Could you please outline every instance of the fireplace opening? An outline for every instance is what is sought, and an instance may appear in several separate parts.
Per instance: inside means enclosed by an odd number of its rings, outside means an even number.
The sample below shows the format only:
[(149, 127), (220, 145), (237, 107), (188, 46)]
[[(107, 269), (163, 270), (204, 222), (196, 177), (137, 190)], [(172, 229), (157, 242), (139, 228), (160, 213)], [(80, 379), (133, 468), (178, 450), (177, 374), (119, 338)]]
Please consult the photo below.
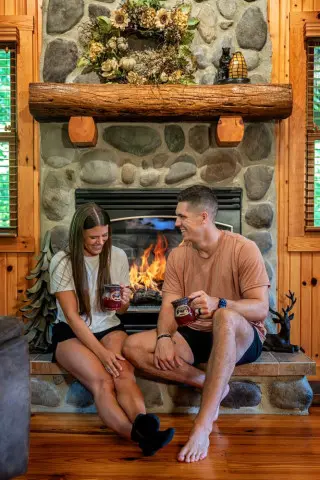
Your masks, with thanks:
[[(129, 333), (155, 328), (161, 304), (161, 291), (165, 272), (166, 260), (171, 250), (179, 245), (182, 240), (180, 230), (175, 227), (176, 218), (175, 213), (179, 189), (152, 190), (142, 189), (115, 190), (93, 189), (77, 189), (75, 193), (76, 207), (88, 202), (94, 202), (107, 210), (110, 216), (112, 224), (112, 243), (126, 252), (129, 261), (130, 275), (130, 285), (132, 296), (129, 308), (126, 314), (121, 315), (121, 319)], [(216, 224), (219, 228), (241, 233), (241, 210), (242, 190), (238, 188), (213, 189), (218, 200), (219, 208)]]

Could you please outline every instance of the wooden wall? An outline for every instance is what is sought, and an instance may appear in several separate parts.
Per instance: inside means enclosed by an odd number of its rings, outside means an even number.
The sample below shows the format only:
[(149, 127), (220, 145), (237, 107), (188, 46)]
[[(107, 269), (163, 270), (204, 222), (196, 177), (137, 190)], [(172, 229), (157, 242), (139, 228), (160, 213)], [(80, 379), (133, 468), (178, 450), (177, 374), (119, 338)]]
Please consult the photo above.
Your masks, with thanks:
[(298, 299), (294, 310), (295, 318), (292, 323), (292, 343), (297, 343), (320, 364), (320, 233), (305, 234), (303, 221), (304, 209), (304, 154), (305, 132), (304, 124), (305, 106), (305, 95), (301, 88), (305, 84), (303, 40), (295, 31), (295, 27), (303, 17), (308, 20), (317, 21), (316, 15), (309, 12), (320, 11), (320, 0), (269, 0), (269, 25), (273, 48), (273, 66), (272, 83), (293, 83), (294, 107), (292, 116), (287, 120), (280, 123), (277, 127), (277, 161), (278, 219), (278, 301), (279, 307), (283, 307), (285, 300), (285, 293), (289, 288), (294, 291)]
[(18, 311), (27, 283), (25, 279), (33, 262), (35, 252), (38, 248), (39, 240), (39, 202), (38, 198), (39, 164), (38, 128), (29, 112), (28, 105), (28, 88), (29, 82), (38, 81), (39, 63), (40, 50), (41, 46), (40, 0), (0, 0), (0, 24), (7, 23), (17, 25), (19, 29), (20, 43), (18, 48), (17, 63), (17, 76), (18, 80), (17, 97), (18, 144), (18, 238), (0, 238), (0, 315), (15, 315)]

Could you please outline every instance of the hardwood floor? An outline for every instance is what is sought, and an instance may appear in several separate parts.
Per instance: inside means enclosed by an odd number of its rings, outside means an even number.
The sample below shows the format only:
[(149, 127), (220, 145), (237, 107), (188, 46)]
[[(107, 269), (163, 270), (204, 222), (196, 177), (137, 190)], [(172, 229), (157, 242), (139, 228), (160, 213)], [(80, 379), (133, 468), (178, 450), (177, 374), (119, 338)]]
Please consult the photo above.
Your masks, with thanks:
[(143, 457), (135, 445), (123, 440), (104, 427), (96, 415), (46, 414), (35, 414), (32, 419), (30, 456), (28, 474), (16, 478), (20, 480), (98, 480), (106, 479), (127, 480), (171, 479), (184, 480), (208, 479), (217, 480), (227, 479), (232, 480), (288, 480), (320, 479), (320, 407), (313, 407), (309, 416), (300, 417), (296, 416), (240, 415), (224, 415), (220, 417), (211, 437), (211, 444), (208, 458), (201, 462), (192, 464), (182, 464), (176, 461), (176, 455), (186, 440), (191, 423), (191, 416), (181, 415), (161, 415), (162, 428), (172, 426), (176, 427), (176, 434), (172, 443), (153, 457)]

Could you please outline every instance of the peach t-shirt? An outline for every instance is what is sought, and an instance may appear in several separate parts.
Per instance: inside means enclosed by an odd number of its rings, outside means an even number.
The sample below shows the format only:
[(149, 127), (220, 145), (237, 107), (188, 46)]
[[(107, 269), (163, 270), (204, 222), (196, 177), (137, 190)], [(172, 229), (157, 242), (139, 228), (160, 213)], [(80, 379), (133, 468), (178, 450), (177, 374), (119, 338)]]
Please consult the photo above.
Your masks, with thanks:
[[(217, 247), (212, 256), (206, 259), (200, 256), (198, 252), (189, 241), (172, 250), (167, 260), (165, 278), (162, 291), (175, 294), (181, 297), (188, 296), (192, 293), (201, 290), (205, 291), (209, 296), (218, 297), (236, 301), (242, 299), (245, 292), (250, 289), (263, 286), (270, 286), (269, 280), (261, 253), (256, 244), (241, 235), (222, 230)], [(197, 330), (212, 331), (212, 321), (199, 319), (189, 327)], [(264, 341), (266, 330), (262, 321), (250, 321), (258, 330), (260, 339)]]

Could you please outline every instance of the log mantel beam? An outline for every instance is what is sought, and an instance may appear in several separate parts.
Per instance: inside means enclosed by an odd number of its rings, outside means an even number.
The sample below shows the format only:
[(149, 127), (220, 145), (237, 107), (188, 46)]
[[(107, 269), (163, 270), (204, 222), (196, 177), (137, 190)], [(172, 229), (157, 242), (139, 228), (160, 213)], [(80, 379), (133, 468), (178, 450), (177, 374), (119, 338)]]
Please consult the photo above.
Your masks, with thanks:
[(71, 117), (92, 117), (97, 121), (194, 121), (210, 121), (221, 116), (240, 116), (245, 120), (253, 120), (262, 121), (274, 119), (284, 119), (291, 115), (292, 107), (292, 89), (290, 84), (253, 84), (211, 85), (132, 85), (110, 84), (106, 85), (92, 84), (31, 83), (29, 89), (29, 106), (31, 114), (38, 120), (50, 121), (67, 119)]

